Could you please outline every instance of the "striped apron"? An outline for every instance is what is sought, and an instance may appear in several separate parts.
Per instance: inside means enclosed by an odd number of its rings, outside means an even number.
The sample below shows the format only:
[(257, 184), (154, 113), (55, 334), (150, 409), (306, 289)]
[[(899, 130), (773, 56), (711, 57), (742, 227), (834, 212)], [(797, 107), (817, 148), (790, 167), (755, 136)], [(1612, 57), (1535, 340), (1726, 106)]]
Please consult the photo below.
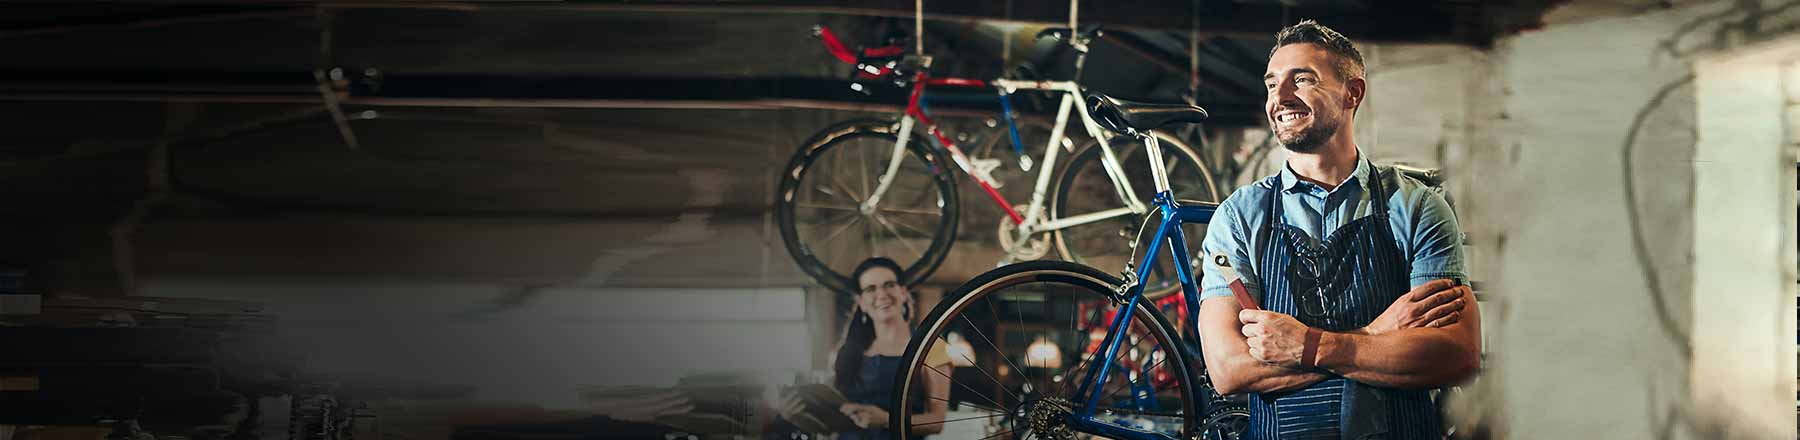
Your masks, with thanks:
[[(1262, 306), (1268, 310), (1293, 316), (1304, 324), (1338, 333), (1368, 325), (1396, 299), (1410, 290), (1408, 265), (1398, 250), (1388, 218), (1387, 193), (1383, 191), (1382, 177), (1393, 171), (1377, 167), (1370, 175), (1369, 190), (1373, 214), (1350, 222), (1332, 233), (1322, 242), (1283, 222), (1279, 176), (1271, 176), (1268, 183), (1276, 189), (1269, 196), (1268, 234), (1258, 270), (1263, 288)], [(1425, 390), (1404, 390), (1373, 387), (1337, 376), (1301, 390), (1272, 394), (1252, 394), (1250, 401), (1250, 439), (1345, 439), (1434, 440), (1443, 438), (1440, 419)]]

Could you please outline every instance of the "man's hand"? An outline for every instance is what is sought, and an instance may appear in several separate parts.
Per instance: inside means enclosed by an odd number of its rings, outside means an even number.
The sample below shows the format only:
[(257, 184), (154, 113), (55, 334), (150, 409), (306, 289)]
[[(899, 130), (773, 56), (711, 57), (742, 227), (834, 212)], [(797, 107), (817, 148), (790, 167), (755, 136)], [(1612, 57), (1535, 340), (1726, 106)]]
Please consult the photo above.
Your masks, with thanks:
[(1468, 287), (1456, 285), (1451, 279), (1439, 279), (1420, 285), (1397, 299), (1379, 316), (1367, 326), (1362, 329), (1365, 334), (1377, 335), (1407, 328), (1444, 327), (1459, 321), (1465, 305), (1464, 298), (1472, 296)]
[(1249, 353), (1252, 357), (1266, 364), (1297, 369), (1301, 365), (1304, 340), (1308, 327), (1290, 315), (1261, 310), (1241, 310), (1238, 317), (1242, 325), (1242, 334), (1246, 337)]

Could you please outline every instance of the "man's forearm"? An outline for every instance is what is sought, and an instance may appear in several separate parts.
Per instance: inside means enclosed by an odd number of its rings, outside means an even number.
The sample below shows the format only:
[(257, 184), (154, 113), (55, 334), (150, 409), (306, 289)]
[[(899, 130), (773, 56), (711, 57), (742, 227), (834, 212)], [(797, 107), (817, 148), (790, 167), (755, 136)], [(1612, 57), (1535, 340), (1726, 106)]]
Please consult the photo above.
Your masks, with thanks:
[(1270, 393), (1300, 389), (1330, 378), (1333, 376), (1320, 372), (1296, 369), (1267, 364), (1253, 358), (1246, 352), (1238, 352), (1209, 362), (1210, 375), (1218, 392), (1223, 394), (1254, 393)]
[(1441, 386), (1458, 382), (1473, 374), (1479, 365), (1479, 346), (1468, 342), (1457, 333), (1461, 329), (1441, 328), (1411, 328), (1378, 335), (1326, 332), (1320, 340), (1316, 362), (1320, 368), (1366, 384), (1395, 388), (1419, 388)]
[(1334, 376), (1318, 372), (1292, 369), (1265, 365), (1266, 366), (1253, 368), (1255, 370), (1269, 370), (1267, 371), (1251, 371), (1253, 376), (1241, 391), (1245, 392), (1266, 393), (1273, 393), (1301, 389), (1316, 383), (1329, 379)]
[(1250, 392), (1263, 393), (1284, 391), (1303, 388), (1331, 377), (1322, 373), (1267, 364), (1250, 355), (1236, 317), (1241, 308), (1232, 297), (1215, 297), (1203, 301), (1200, 312), (1202, 324), (1208, 326), (1201, 334), (1203, 354), (1208, 373), (1216, 391), (1222, 394), (1236, 394)]

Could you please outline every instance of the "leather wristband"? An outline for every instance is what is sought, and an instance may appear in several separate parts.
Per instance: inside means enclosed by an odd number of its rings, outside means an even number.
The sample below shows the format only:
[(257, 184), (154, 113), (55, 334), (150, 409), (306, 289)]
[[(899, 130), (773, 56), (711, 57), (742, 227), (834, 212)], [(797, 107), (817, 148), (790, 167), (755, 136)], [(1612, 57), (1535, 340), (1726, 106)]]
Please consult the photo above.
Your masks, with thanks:
[(1301, 363), (1304, 368), (1317, 368), (1317, 353), (1319, 344), (1322, 337), (1322, 330), (1314, 327), (1308, 327), (1304, 339)]

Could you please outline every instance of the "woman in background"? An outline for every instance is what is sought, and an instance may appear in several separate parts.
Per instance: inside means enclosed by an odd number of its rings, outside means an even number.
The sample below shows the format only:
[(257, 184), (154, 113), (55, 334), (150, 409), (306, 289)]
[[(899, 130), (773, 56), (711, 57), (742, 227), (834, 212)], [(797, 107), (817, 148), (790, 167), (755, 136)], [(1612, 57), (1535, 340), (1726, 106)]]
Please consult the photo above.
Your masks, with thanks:
[[(835, 374), (833, 384), (849, 401), (838, 409), (862, 429), (840, 433), (839, 440), (887, 439), (891, 437), (889, 424), (894, 390), (894, 379), (899, 373), (904, 353), (912, 333), (911, 320), (915, 313), (914, 300), (909, 288), (897, 278), (902, 268), (894, 261), (883, 256), (864, 260), (851, 274), (857, 281), (856, 305), (836, 352), (832, 365)], [(913, 411), (914, 434), (935, 434), (941, 430), (941, 422), (948, 411), (949, 377), (952, 368), (945, 343), (939, 342), (924, 363), (943, 374), (927, 373), (918, 378), (932, 398), (920, 396), (907, 403), (907, 410)], [(791, 419), (799, 407), (797, 400), (790, 397), (782, 412)]]

